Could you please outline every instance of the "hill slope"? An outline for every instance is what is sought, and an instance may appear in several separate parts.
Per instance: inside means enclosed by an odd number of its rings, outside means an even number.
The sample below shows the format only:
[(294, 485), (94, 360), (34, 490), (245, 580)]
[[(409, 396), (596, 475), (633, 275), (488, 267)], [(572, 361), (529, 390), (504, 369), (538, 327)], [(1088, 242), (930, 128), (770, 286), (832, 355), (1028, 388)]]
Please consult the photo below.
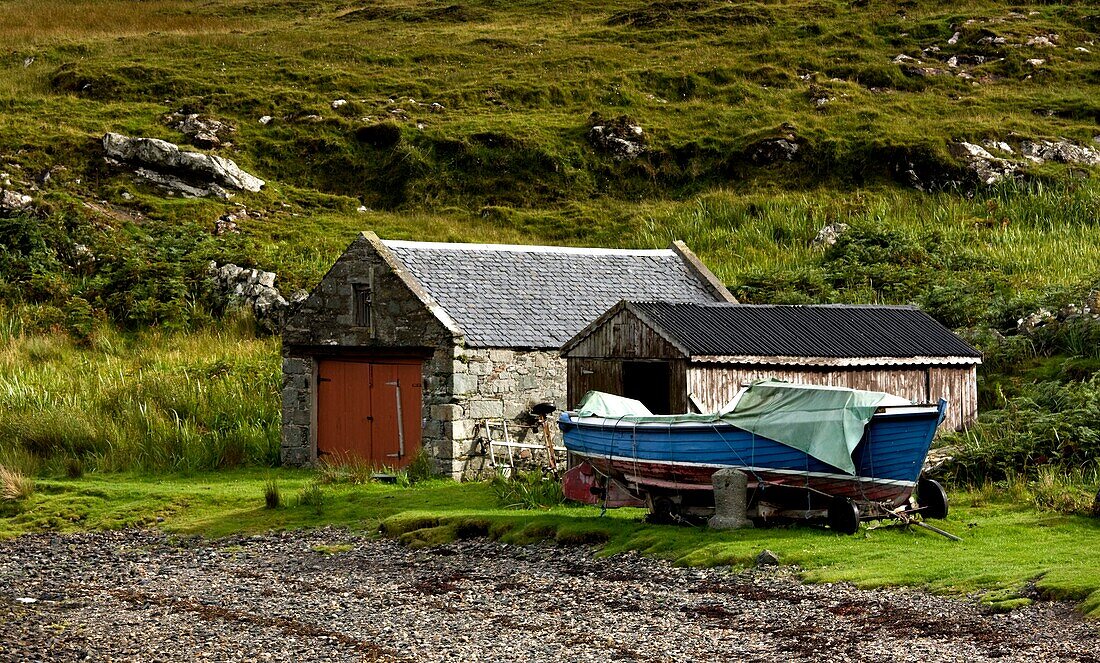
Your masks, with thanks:
[[(312, 286), (359, 229), (395, 238), (659, 247), (682, 238), (746, 301), (917, 302), (951, 327), (962, 328), (988, 353), (982, 405), (1005, 406), (1040, 379), (1088, 380), (1096, 371), (1098, 334), (1062, 315), (1037, 336), (1017, 330), (1017, 321), (1041, 307), (1083, 306), (1100, 282), (1100, 145), (1096, 141), (1100, 111), (1100, 13), (1092, 3), (789, 0), (785, 3), (694, 0), (582, 2), (381, 0), (363, 2), (124, 0), (0, 1), (0, 147), (0, 286), (7, 339), (58, 329), (91, 346), (113, 337), (106, 327), (194, 329), (220, 317), (225, 304), (207, 275), (209, 260), (275, 270), (283, 293)], [(228, 159), (267, 182), (262, 191), (189, 198), (136, 173), (137, 164), (107, 158), (102, 138), (108, 132), (163, 140)], [(34, 358), (35, 342), (12, 343), (4, 370), (18, 371)], [(832, 247), (812, 242), (822, 226), (850, 225)], [(277, 367), (271, 364), (252, 368), (267, 385)], [(33, 419), (34, 405), (8, 405)], [(260, 429), (275, 430), (267, 410)]]

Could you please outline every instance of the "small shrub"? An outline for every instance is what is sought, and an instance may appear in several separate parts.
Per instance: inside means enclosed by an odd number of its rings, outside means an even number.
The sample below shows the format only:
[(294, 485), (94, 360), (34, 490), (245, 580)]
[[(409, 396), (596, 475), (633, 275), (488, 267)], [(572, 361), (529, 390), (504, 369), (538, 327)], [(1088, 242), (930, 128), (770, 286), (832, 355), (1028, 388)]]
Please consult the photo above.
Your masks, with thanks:
[(273, 478), (266, 480), (264, 487), (264, 492), (265, 508), (270, 509), (275, 509), (280, 507), (282, 501), (280, 489), (276, 480)]
[(0, 500), (7, 502), (16, 502), (24, 500), (30, 497), (34, 493), (35, 487), (33, 480), (15, 470), (0, 465)]

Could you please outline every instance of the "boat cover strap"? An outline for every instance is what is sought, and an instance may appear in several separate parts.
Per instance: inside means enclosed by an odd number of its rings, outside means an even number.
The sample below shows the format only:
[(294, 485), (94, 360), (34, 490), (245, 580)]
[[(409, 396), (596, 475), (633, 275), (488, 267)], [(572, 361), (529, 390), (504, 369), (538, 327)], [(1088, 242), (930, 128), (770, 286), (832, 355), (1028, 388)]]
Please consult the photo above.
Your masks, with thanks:
[(625, 423), (698, 423), (729, 424), (802, 451), (815, 458), (850, 474), (856, 474), (852, 453), (862, 437), (865, 427), (879, 406), (912, 405), (910, 401), (887, 393), (826, 386), (793, 384), (767, 378), (754, 383), (745, 389), (729, 408), (715, 413), (699, 414), (654, 415), (639, 401), (599, 392), (589, 392), (580, 403), (576, 414), (581, 417), (590, 416), (618, 419)]

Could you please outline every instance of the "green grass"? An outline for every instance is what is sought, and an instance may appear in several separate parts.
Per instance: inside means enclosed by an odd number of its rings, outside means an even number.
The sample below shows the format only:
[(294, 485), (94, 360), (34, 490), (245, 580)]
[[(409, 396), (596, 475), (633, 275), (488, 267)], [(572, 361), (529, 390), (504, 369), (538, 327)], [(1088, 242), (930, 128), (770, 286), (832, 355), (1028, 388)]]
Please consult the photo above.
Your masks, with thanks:
[(279, 432), (279, 375), (278, 344), (272, 339), (256, 339), (249, 330), (225, 325), (191, 334), (151, 331), (137, 335), (122, 335), (108, 326), (96, 330), (85, 346), (62, 334), (13, 334), (0, 342), (0, 462), (31, 474), (61, 470), (78, 461), (81, 469), (104, 471), (122, 469), (177, 470), (277, 463)]
[[(952, 515), (939, 525), (964, 539), (955, 543), (925, 530), (873, 525), (852, 536), (841, 536), (819, 527), (803, 526), (721, 532), (695, 528), (644, 524), (639, 509), (612, 510), (602, 517), (596, 507), (558, 506), (544, 510), (518, 511), (501, 506), (489, 484), (432, 481), (405, 488), (380, 484), (318, 484), (312, 471), (235, 470), (212, 473), (154, 475), (87, 475), (82, 479), (39, 479), (37, 492), (26, 500), (18, 512), (0, 518), (0, 537), (32, 532), (154, 526), (171, 533), (217, 536), (329, 525), (345, 526), (367, 534), (379, 532), (413, 546), (434, 545), (461, 538), (484, 537), (519, 544), (552, 539), (563, 545), (596, 545), (604, 555), (633, 550), (692, 566), (748, 566), (764, 547), (776, 552), (784, 565), (798, 565), (804, 578), (812, 582), (851, 582), (862, 587), (906, 585), (949, 594), (977, 593), (988, 595), (987, 603), (1005, 610), (1017, 604), (1029, 582), (1044, 596), (1080, 602), (1084, 612), (1100, 618), (1100, 521), (1037, 509), (1005, 490), (989, 488), (953, 494)], [(274, 509), (265, 508), (264, 486), (273, 477), (288, 496), (317, 485), (324, 494), (324, 510), (296, 502)]]

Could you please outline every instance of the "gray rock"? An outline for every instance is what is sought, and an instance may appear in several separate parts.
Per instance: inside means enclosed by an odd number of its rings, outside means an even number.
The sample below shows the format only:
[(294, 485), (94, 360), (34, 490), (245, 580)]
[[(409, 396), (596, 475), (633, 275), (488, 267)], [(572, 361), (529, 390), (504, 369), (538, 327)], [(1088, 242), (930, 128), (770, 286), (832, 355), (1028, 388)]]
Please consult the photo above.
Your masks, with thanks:
[(278, 331), (281, 327), (284, 314), (288, 304), (274, 285), (277, 276), (274, 272), (245, 268), (229, 263), (219, 266), (212, 261), (208, 271), (221, 295), (229, 306), (243, 306), (249, 308), (262, 328), (270, 332)]
[(590, 128), (587, 134), (587, 139), (594, 147), (609, 154), (617, 160), (628, 160), (636, 158), (645, 152), (646, 137), (644, 130), (625, 115), (615, 118), (604, 120), (598, 113), (594, 113), (589, 117)]
[(764, 549), (755, 557), (755, 567), (772, 567), (779, 566), (779, 558), (777, 554), (768, 549)]
[(967, 170), (974, 174), (980, 183), (988, 185), (993, 184), (1013, 175), (1017, 169), (1017, 165), (1010, 161), (996, 157), (980, 146), (966, 142), (958, 142), (949, 146), (949, 150), (954, 157), (964, 160)]
[(1100, 151), (1091, 147), (1077, 145), (1065, 140), (1053, 141), (1039, 140), (1037, 141), (1025, 141), (1020, 144), (1021, 154), (1026, 158), (1036, 163), (1051, 161), (1061, 163), (1083, 165), (1100, 165)]
[(1027, 46), (1050, 48), (1056, 47), (1060, 36), (1056, 34), (1049, 34), (1047, 35), (1040, 35), (1029, 38), (1026, 43)]
[(102, 140), (106, 154), (113, 159), (139, 166), (164, 174), (197, 179), (207, 183), (215, 183), (237, 189), (255, 192), (264, 187), (264, 181), (242, 170), (232, 161), (223, 157), (196, 152), (182, 151), (177, 145), (159, 139), (147, 138), (134, 138), (115, 133), (107, 133)]
[(237, 221), (243, 216), (233, 212), (229, 212), (221, 216), (215, 220), (213, 233), (216, 237), (228, 234), (239, 234), (240, 232)]
[(1029, 334), (1040, 328), (1057, 321), (1056, 316), (1049, 310), (1045, 308), (1040, 309), (1022, 318), (1018, 319), (1017, 324), (1017, 331), (1023, 334)]
[(0, 212), (7, 212), (20, 211), (29, 207), (33, 201), (32, 197), (18, 192), (6, 189), (0, 189)]
[[(749, 148), (749, 155), (752, 162), (758, 165), (767, 165), (782, 161), (793, 161), (795, 156), (800, 149), (799, 143), (795, 143), (792, 136), (787, 138), (771, 138), (758, 141)], [(822, 105), (815, 102), (815, 105)]]
[(216, 184), (196, 185), (191, 184), (174, 175), (163, 173), (146, 168), (137, 168), (135, 173), (138, 177), (150, 183), (158, 186), (166, 190), (171, 194), (178, 194), (186, 198), (215, 197), (225, 200), (229, 199), (230, 195), (224, 188)]
[(197, 114), (186, 114), (177, 112), (169, 115), (165, 118), (168, 125), (186, 135), (195, 146), (209, 149), (222, 146), (225, 141), (225, 135), (234, 132), (235, 128), (226, 123), (208, 116)]
[(811, 243), (811, 246), (818, 247), (828, 247), (836, 244), (840, 236), (850, 228), (848, 224), (838, 222), (827, 225), (821, 228)]
[(753, 528), (753, 522), (747, 518), (747, 505), (748, 501), (747, 484), (747, 475), (739, 470), (728, 468), (719, 470), (712, 476), (715, 504), (715, 515), (708, 520), (708, 527), (721, 530)]

